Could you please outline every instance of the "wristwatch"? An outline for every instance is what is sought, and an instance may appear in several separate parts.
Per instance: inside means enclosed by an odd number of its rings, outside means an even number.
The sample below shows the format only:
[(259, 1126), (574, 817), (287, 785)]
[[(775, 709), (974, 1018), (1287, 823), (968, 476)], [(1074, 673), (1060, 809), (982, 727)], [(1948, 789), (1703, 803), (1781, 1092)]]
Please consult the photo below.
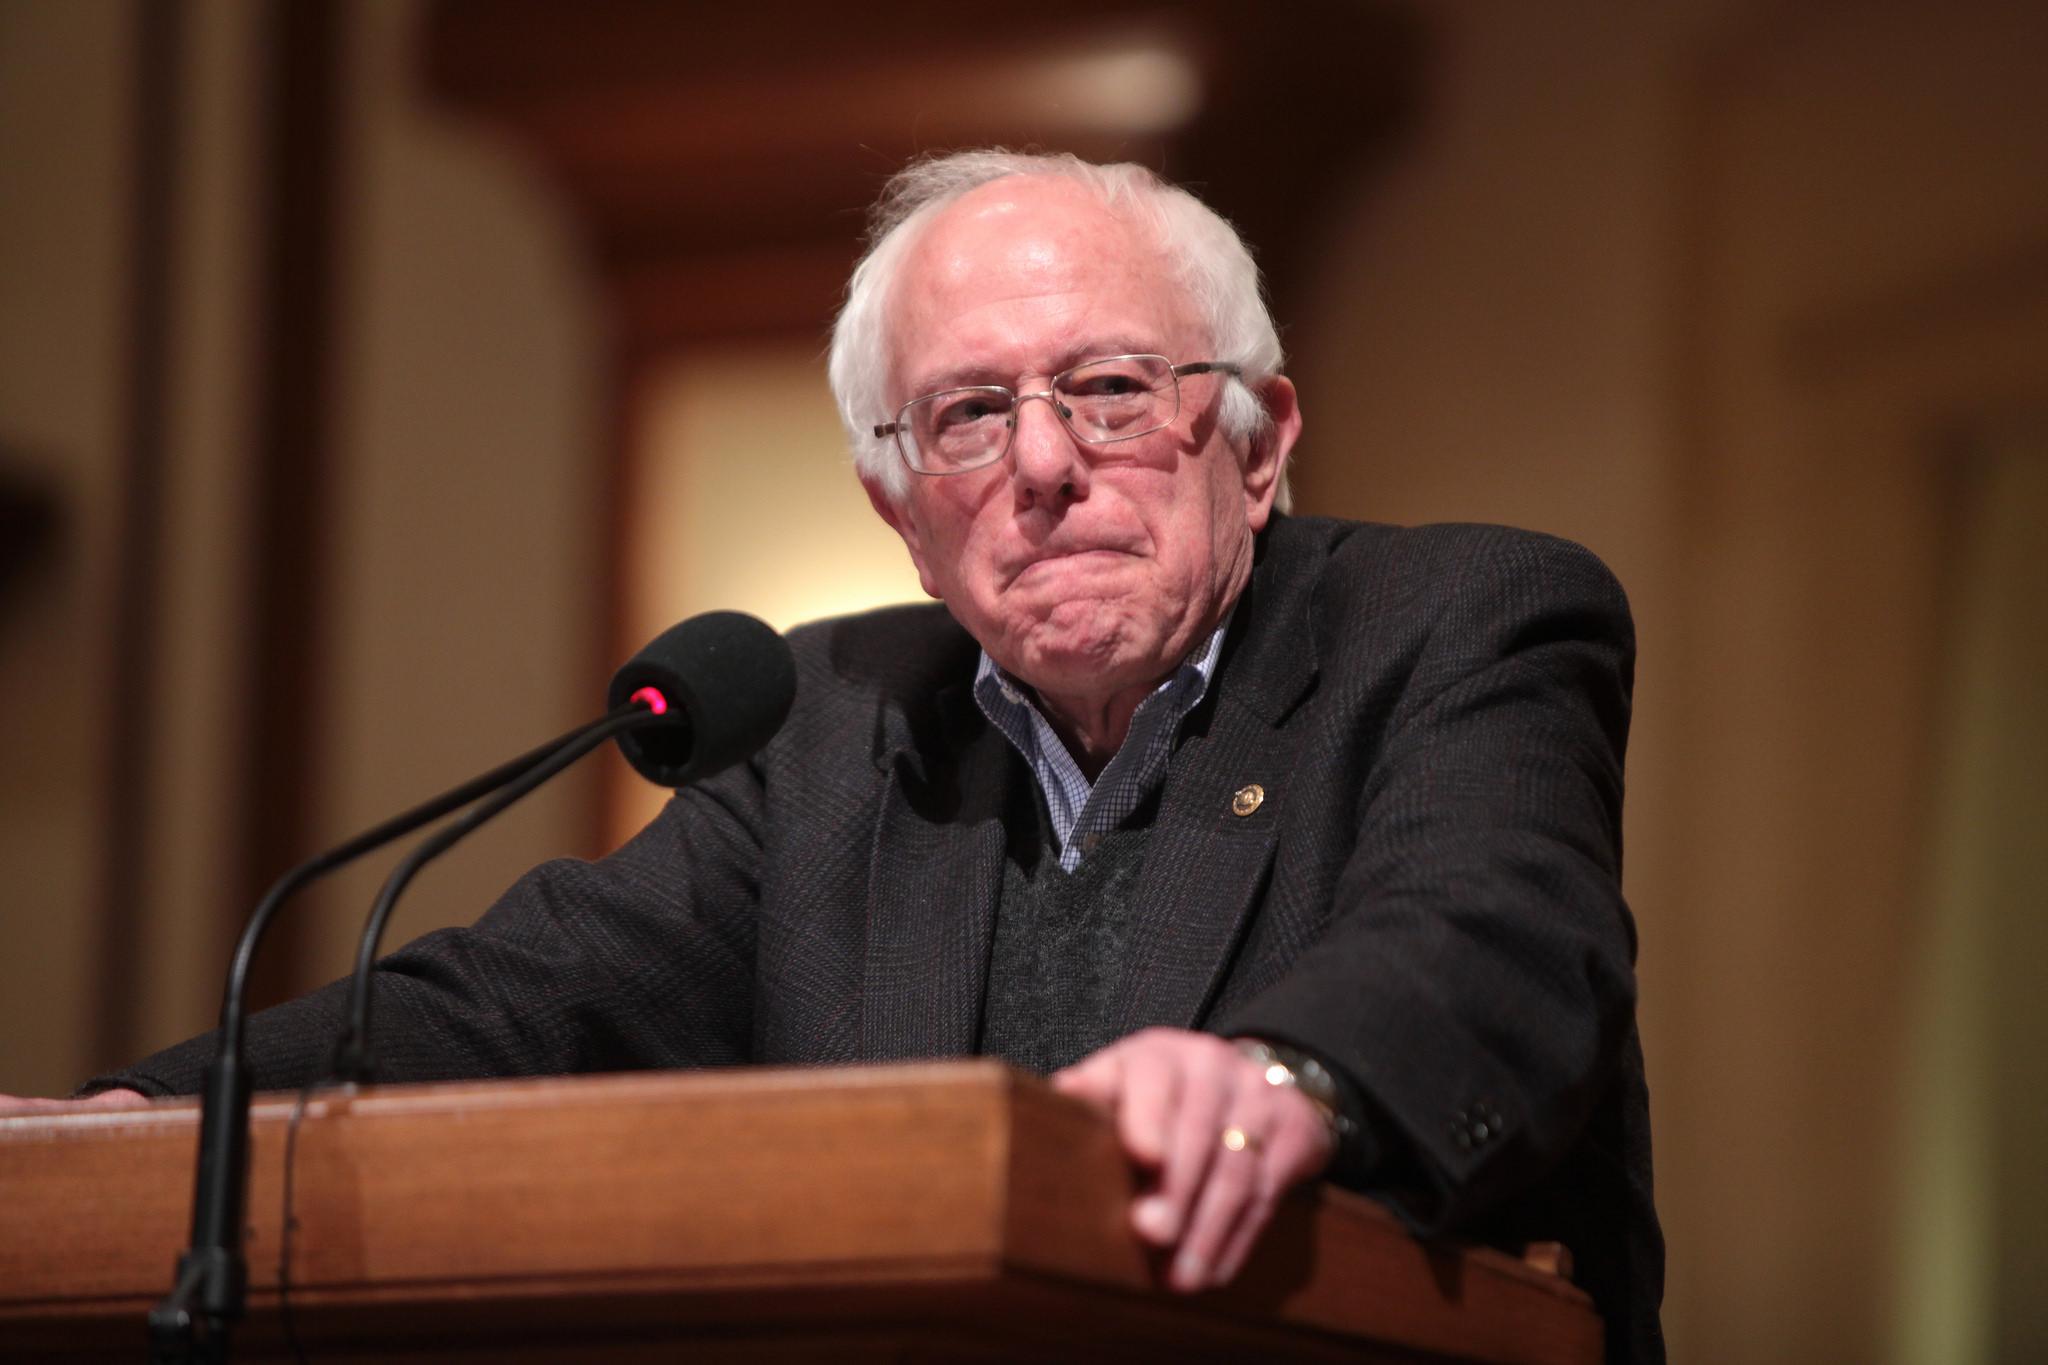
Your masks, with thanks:
[(1259, 1066), (1267, 1084), (1291, 1088), (1308, 1100), (1321, 1113), (1335, 1142), (1340, 1145), (1357, 1131), (1356, 1121), (1345, 1112), (1341, 1095), (1334, 1077), (1318, 1059), (1302, 1050), (1249, 1037), (1240, 1037), (1232, 1040), (1240, 1053)]

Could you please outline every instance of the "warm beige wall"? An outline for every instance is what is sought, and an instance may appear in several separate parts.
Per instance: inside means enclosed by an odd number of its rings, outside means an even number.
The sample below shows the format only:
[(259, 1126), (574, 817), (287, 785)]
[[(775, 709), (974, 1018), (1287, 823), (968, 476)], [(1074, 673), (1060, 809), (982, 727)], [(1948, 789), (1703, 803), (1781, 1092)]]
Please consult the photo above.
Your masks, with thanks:
[(2040, 1103), (2048, 1073), (2040, 992), (2048, 941), (2048, 662), (2048, 406), (2022, 428), (1971, 433), (1964, 448), (1968, 467), (1959, 523), (1971, 533), (1953, 579), (1950, 641), (1953, 663), (1939, 704), (1930, 785), (1934, 794), (1921, 974), (1903, 1008), (1910, 1023), (1905, 1123), (1902, 1276), (1915, 1292), (1898, 1296), (1893, 1309), (1898, 1361), (2036, 1361), (2048, 1356), (2048, 1302), (2039, 1291), (2048, 1276), (2048, 1178), (2048, 1106)]
[(2040, 1101), (2048, 1091), (2048, 1011), (2040, 997), (2048, 964), (2048, 779), (2048, 579), (2048, 406), (2015, 439), (1989, 443), (1997, 471), (1988, 492), (1982, 626), (1987, 627), (1981, 668), (1966, 676), (1989, 692), (1971, 714), (1977, 756), (1991, 759), (1974, 779), (1989, 810), (1979, 829), (1966, 836), (1983, 844), (1962, 854), (1977, 861), (1961, 878), (1985, 880), (1975, 906), (1993, 950), (1988, 977), (1988, 1031), (1982, 1040), (1992, 1086), (1979, 1115), (1992, 1157), (1992, 1180), (1979, 1190), (1997, 1192), (1987, 1243), (1993, 1265), (1993, 1359), (2039, 1362), (2048, 1352), (2048, 1204), (2048, 1105)]
[(120, 448), (132, 13), (110, 3), (62, 4), (0, 3), (0, 459), (49, 478), (62, 500), (63, 525), (50, 560), (0, 600), (0, 1091), (67, 1089), (86, 1063), (94, 938), (88, 910), (95, 892), (104, 732), (94, 717), (114, 701), (107, 620), (115, 562), (114, 494)]
[(1362, 188), (1350, 226), (1331, 241), (1336, 273), (1292, 338), (1312, 436), (1299, 479), (1306, 507), (1405, 520), (1482, 517), (1529, 524), (1581, 538), (1610, 558), (1633, 593), (1643, 649), (1631, 770), (1629, 891), (1644, 935), (1641, 968), (1663, 1214), (1672, 1249), (1666, 1320), (1678, 1358), (1733, 1362), (1907, 1359), (1890, 1335), (1919, 1283), (1904, 1276), (1902, 1134), (1905, 1015), (1931, 928), (1920, 880), (1931, 811), (1925, 780), (1943, 659), (1943, 591), (1955, 529), (1946, 520), (1945, 436), (1988, 414), (2048, 401), (2048, 305), (2037, 266), (2048, 246), (2048, 112), (2036, 60), (2048, 44), (2039, 7), (1969, 4), (1627, 6), (1589, 1), (1531, 8), (1441, 2), (1432, 105), (1391, 176)]
[[(846, 453), (843, 431), (827, 387), (821, 347), (813, 341), (683, 351), (650, 375), (636, 407), (625, 525), (627, 618), (633, 640), (646, 639), (684, 617), (716, 608), (751, 612), (779, 628), (886, 603), (925, 600), (902, 543), (871, 510)], [(652, 816), (665, 796), (617, 764), (616, 838), (623, 838)]]
[[(428, 103), (420, 87), (416, 0), (343, 6), (349, 21), (341, 241), (334, 506), (329, 569), (333, 704), (318, 731), (316, 828), (334, 840), (475, 774), (601, 711), (606, 629), (598, 583), (606, 427), (599, 368), (605, 358), (594, 291), (563, 206), (512, 149)], [(425, 871), (405, 900), (388, 947), (438, 925), (471, 921), (519, 873), (545, 858), (587, 852), (597, 772), (586, 767), (545, 788)], [(308, 947), (309, 982), (343, 971), (385, 866), (379, 863), (339, 877), (306, 907), (321, 926)]]
[(1693, 162), (1706, 228), (1695, 235), (1686, 554), (1686, 726), (1674, 812), (1692, 838), (1675, 891), (1694, 1022), (1682, 1039), (1686, 1088), (1668, 1112), (1682, 1184), (1673, 1203), (1701, 1250), (1684, 1283), (1704, 1310), (1692, 1338), (1705, 1353), (1794, 1362), (1830, 1348), (1864, 1359), (1901, 1358), (1875, 1305), (1921, 1289), (1900, 1273), (1901, 1113), (1908, 1108), (1904, 1001), (1926, 969), (1932, 914), (1923, 887), (1934, 800), (1929, 783), (1937, 706), (1951, 663), (1956, 436), (2014, 404), (2048, 405), (2048, 302), (2037, 264), (2048, 250), (2048, 97), (2032, 55), (2048, 48), (2048, 11), (1990, 3), (1934, 6), (1894, 3), (1791, 11), (1733, 35), (1693, 73)]
[[(1675, 529), (1684, 512), (1671, 401), (1679, 91), (1674, 87), (1683, 51), (1735, 4), (1640, 6), (1585, 1), (1544, 6), (1431, 3), (1433, 64), (1415, 137), (1356, 196), (1324, 250), (1330, 272), (1288, 335), (1308, 424), (1296, 481), (1301, 509), (1400, 522), (1477, 519), (1532, 527), (1583, 541), (1610, 562), (1632, 597), (1640, 649), (1631, 755), (1626, 888), (1641, 930), (1642, 1020), (1660, 1145), (1665, 1140), (1667, 1098), (1685, 1087), (1671, 1053), (1688, 1022), (1675, 1006), (1687, 965), (1672, 943), (1672, 847), (1684, 836), (1671, 813), (1677, 647)], [(1676, 1220), (1667, 1326), (1682, 1345), (1689, 1312), (1684, 1273), (1694, 1254), (1683, 1218)], [(1666, 1191), (1688, 1180), (1659, 1149), (1659, 1184)]]
[[(324, 706), (305, 717), (304, 742), (317, 747), (314, 838), (328, 843), (565, 728), (600, 708), (608, 625), (599, 592), (604, 351), (593, 287), (562, 207), (511, 151), (427, 104), (419, 88), (415, 0), (343, 6), (341, 186), (327, 601), (307, 605), (328, 623)], [(63, 1091), (89, 1070), (103, 766), (92, 716), (103, 706), (112, 599), (114, 479), (124, 389), (133, 6), (11, 2), (0, 14), (0, 433), (10, 457), (58, 476), (70, 519), (58, 558), (8, 602), (0, 642), (0, 1091)], [(248, 513), (262, 204), (263, 9), (255, 0), (219, 0), (185, 9), (163, 548), (151, 751), (150, 828), (134, 832), (147, 860), (141, 940), (122, 947), (144, 961), (143, 1045), (173, 1041), (212, 1022), (226, 960), (220, 888), (230, 880), (241, 677), (248, 648)], [(433, 925), (470, 920), (516, 874), (548, 856), (587, 851), (599, 778), (593, 770), (539, 795), (422, 876), (393, 931), (393, 945)], [(381, 868), (308, 896), (307, 984), (340, 973)]]
[(1659, 924), (1666, 912), (1671, 821), (1658, 808), (1669, 765), (1674, 520), (1681, 514), (1670, 401), (1678, 59), (1734, 3), (1501, 5), (1447, 1), (1429, 5), (1432, 64), (1414, 137), (1364, 183), (1324, 248), (1327, 272), (1287, 335), (1308, 423), (1295, 480), (1301, 509), (1393, 521), (1497, 521), (1540, 529), (1587, 543), (1616, 569), (1634, 604), (1641, 645), (1629, 812), (1628, 889), (1644, 931), (1642, 1010), (1656, 1082), (1670, 968)]
[(246, 619), (252, 510), (246, 492), (254, 456), (254, 410), (247, 378), (256, 360), (261, 109), (258, 57), (262, 13), (257, 0), (218, 0), (188, 11), (177, 179), (163, 524), (164, 555), (156, 585), (159, 619), (159, 708), (151, 729), (149, 827), (144, 836), (146, 903), (138, 941), (122, 947), (143, 963), (138, 1027), (144, 1040), (181, 1037), (216, 1014), (231, 937), (221, 906), (222, 888), (234, 882), (235, 831), (246, 727), (241, 686), (251, 645)]

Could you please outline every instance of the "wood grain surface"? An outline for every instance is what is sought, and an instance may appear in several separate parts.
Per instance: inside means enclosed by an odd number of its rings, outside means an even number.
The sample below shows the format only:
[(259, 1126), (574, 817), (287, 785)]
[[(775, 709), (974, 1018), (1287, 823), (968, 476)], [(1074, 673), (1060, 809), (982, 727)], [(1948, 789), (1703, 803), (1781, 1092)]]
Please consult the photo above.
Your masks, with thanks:
[[(685, 1339), (693, 1359), (1110, 1360), (1161, 1350), (1183, 1359), (1457, 1359), (1566, 1365), (1599, 1360), (1600, 1326), (1584, 1295), (1557, 1276), (1490, 1250), (1424, 1247), (1369, 1201), (1328, 1191), (1292, 1200), (1235, 1286), (1192, 1298), (1167, 1293), (1125, 1220), (1136, 1181), (1103, 1118), (996, 1062), (970, 1061), (862, 1068), (739, 1070), (400, 1087), (322, 1094), (309, 1104), (296, 1141), (290, 1301), (301, 1340), (316, 1359), (669, 1359)], [(0, 1117), (0, 1358), (137, 1358), (146, 1308), (164, 1293), (187, 1232), (198, 1114), (191, 1100), (74, 1114)], [(283, 1350), (278, 1305), (283, 1156), (292, 1096), (262, 1096), (255, 1107), (247, 1245), (251, 1314), (236, 1336), (238, 1358), (263, 1359)]]

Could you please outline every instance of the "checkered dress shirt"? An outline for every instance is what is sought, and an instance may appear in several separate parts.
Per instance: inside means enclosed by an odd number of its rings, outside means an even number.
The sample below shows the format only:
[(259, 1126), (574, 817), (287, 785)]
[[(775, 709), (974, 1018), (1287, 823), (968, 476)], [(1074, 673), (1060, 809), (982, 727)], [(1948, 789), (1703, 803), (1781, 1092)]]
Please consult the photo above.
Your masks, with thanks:
[(980, 656), (973, 693), (983, 714), (1005, 735), (1033, 773), (1043, 794), (1062, 868), (1071, 874), (1104, 834), (1116, 828), (1158, 788), (1164, 776), (1180, 721), (1203, 699), (1212, 678), (1233, 609), (1211, 635), (1136, 708), (1125, 741), (1092, 785), (1035, 703), (1028, 686), (1002, 670), (984, 650)]

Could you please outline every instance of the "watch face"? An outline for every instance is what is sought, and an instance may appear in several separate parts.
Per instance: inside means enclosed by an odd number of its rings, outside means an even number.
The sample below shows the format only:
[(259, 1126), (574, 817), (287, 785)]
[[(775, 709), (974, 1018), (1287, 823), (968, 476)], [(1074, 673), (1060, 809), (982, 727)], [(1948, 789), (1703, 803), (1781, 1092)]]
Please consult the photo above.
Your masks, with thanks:
[(1266, 1083), (1293, 1088), (1320, 1111), (1334, 1136), (1341, 1142), (1357, 1130), (1357, 1122), (1340, 1109), (1340, 1097), (1334, 1077), (1315, 1056), (1296, 1049), (1272, 1044), (1260, 1039), (1239, 1038), (1233, 1041), (1243, 1055), (1261, 1067)]

